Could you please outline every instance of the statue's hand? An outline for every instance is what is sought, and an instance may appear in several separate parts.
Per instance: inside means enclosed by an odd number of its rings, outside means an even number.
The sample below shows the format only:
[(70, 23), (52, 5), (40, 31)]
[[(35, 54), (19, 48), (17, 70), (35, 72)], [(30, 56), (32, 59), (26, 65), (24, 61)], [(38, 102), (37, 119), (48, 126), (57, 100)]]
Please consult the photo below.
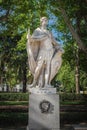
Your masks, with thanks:
[(57, 45), (53, 48), (55, 48), (55, 51), (60, 52), (62, 55), (64, 52), (63, 48), (59, 45)]
[(59, 47), (61, 46), (57, 45), (53, 47), (56, 49), (54, 50), (59, 50), (61, 48)]

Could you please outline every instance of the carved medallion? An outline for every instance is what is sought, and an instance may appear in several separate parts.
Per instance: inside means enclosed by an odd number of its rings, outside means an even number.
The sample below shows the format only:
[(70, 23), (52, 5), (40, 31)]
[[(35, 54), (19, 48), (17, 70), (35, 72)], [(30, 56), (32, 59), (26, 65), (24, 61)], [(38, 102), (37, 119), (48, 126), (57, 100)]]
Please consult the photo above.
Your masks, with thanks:
[(49, 113), (50, 107), (51, 107), (51, 103), (49, 101), (45, 100), (44, 100), (42, 101), (41, 101), (39, 106), (41, 110), (42, 113)]

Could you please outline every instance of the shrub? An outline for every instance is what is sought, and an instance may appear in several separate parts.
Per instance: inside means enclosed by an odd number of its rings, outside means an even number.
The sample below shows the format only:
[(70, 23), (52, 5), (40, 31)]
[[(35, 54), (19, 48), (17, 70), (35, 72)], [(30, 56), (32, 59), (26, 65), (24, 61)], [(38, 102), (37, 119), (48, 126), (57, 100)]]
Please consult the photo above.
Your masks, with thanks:
[[(29, 99), (28, 100), (29, 94), (30, 93), (0, 93), (0, 101), (28, 101)], [(87, 94), (82, 94), (68, 93), (61, 93), (59, 94), (60, 96), (60, 101), (87, 101)]]
[(29, 93), (0, 93), (0, 101), (28, 101)]
[(60, 100), (63, 101), (87, 101), (87, 95), (86, 94), (82, 94), (68, 93), (61, 93), (60, 96)]

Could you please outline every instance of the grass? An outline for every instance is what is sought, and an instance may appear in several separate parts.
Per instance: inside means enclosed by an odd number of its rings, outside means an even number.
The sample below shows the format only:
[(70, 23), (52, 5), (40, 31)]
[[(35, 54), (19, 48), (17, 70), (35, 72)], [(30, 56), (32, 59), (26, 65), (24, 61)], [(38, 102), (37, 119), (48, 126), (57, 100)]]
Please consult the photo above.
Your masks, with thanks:
[(3, 127), (8, 126), (23, 126), (27, 125), (28, 121), (28, 113), (24, 113), (23, 111), (23, 113), (19, 112), (21, 113), (16, 112), (18, 113), (14, 112), (8, 112), (10, 113), (6, 112), (1, 112), (0, 115), (0, 126), (5, 126)]

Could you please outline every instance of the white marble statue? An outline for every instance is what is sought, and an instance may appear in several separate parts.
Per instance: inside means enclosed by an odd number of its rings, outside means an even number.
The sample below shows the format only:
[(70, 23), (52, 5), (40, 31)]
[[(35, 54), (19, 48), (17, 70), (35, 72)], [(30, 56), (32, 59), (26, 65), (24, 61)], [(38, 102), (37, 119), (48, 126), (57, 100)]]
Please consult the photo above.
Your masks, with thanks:
[(57, 73), (61, 65), (62, 61), (61, 54), (62, 56), (63, 51), (60, 46), (54, 38), (51, 32), (48, 31), (50, 30), (47, 30), (46, 26), (48, 21), (46, 17), (42, 17), (40, 20), (41, 25), (33, 32), (32, 36), (31, 37), (29, 32), (28, 31), (27, 38), (27, 49), (28, 57), (29, 67), (31, 72), (33, 76), (34, 77), (33, 82), (29, 87), (35, 87), (37, 86), (42, 88), (43, 87), (51, 87), (51, 85), (50, 85), (52, 80)]

